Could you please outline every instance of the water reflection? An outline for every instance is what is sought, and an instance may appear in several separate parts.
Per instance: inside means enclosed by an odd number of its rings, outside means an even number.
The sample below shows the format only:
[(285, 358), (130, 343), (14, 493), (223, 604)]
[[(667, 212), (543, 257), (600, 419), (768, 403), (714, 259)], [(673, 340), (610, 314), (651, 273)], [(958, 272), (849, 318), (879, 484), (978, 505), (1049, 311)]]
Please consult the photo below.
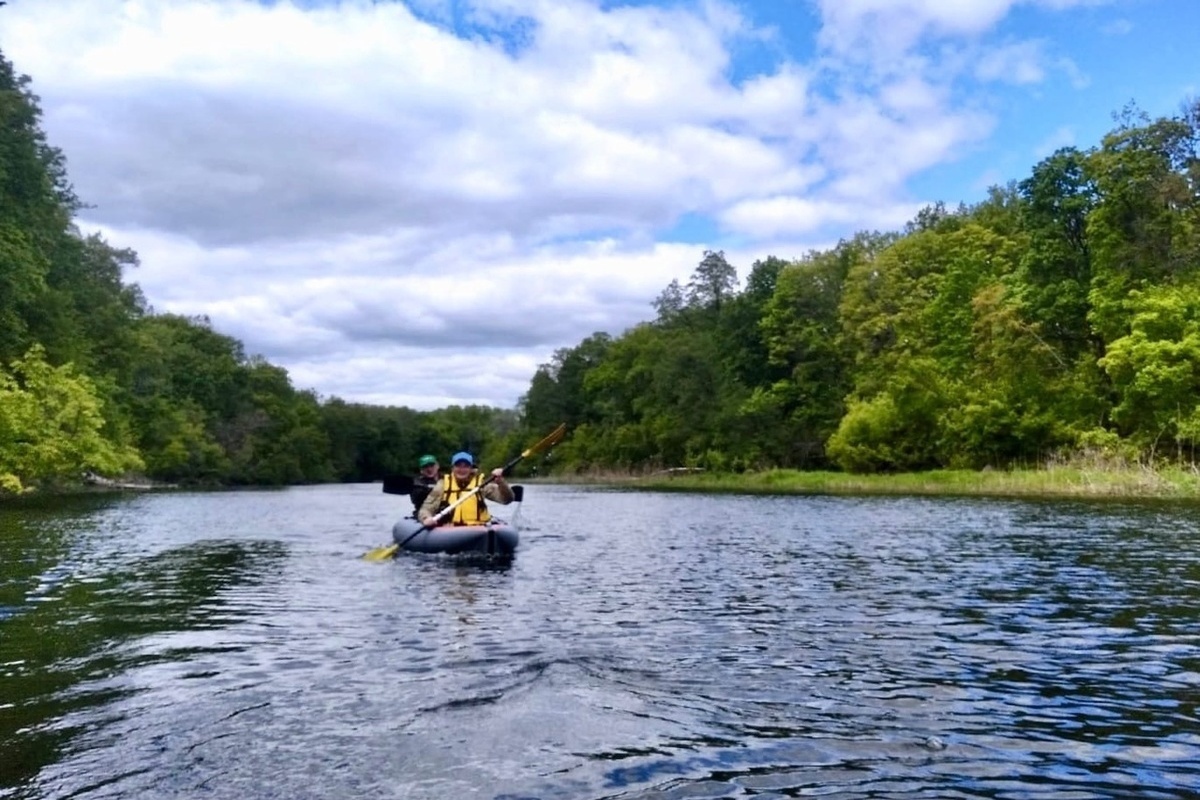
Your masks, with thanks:
[(100, 733), (113, 719), (108, 711), (140, 690), (129, 678), (132, 671), (159, 662), (173, 662), (213, 648), (205, 644), (176, 649), (150, 646), (155, 635), (219, 629), (236, 623), (254, 612), (244, 604), (244, 589), (261, 583), (287, 552), (279, 542), (201, 541), (114, 566), (90, 552), (87, 543), (69, 535), (95, 523), (94, 512), (104, 512), (107, 503), (88, 503), (92, 509), (68, 527), (60, 514), (7, 515), (4, 532), (3, 589), (8, 613), (0, 621), (0, 690), (4, 713), (0, 719), (0, 751), (5, 752), (0, 787), (24, 784), (68, 752), (77, 736)]

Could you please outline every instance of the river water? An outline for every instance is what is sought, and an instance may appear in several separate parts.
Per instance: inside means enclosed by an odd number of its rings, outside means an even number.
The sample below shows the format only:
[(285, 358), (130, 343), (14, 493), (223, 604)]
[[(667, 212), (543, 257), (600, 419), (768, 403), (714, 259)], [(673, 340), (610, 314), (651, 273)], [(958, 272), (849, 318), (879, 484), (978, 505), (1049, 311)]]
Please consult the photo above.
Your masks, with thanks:
[(265, 491), (82, 498), (0, 509), (0, 798), (580, 798), (1194, 798), (1200, 791), (1200, 521), (1196, 506), (937, 499), (701, 496), (531, 485), (515, 514), (523, 542), (511, 563), (493, 563), (407, 554), (383, 564), (364, 561), (361, 553), (385, 542), (406, 501), (369, 484)]

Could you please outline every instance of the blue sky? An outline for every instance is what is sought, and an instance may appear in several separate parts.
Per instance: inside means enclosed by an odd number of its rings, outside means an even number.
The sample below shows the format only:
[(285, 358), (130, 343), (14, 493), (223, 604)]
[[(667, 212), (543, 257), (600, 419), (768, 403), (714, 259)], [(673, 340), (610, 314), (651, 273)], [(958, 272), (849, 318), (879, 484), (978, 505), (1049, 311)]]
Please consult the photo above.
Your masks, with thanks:
[(1018, 7), (994, 34), (1004, 40), (1042, 42), (1053, 60), (1070, 60), (1043, 80), (1031, 84), (991, 88), (988, 103), (997, 124), (991, 136), (957, 160), (931, 170), (911, 183), (914, 192), (947, 200), (972, 202), (984, 196), (980, 189), (994, 176), (1001, 182), (1024, 179), (1034, 165), (1058, 146), (1094, 147), (1114, 126), (1113, 115), (1132, 101), (1153, 117), (1177, 114), (1186, 98), (1200, 95), (1200, 56), (1186, 32), (1200, 30), (1200, 3), (1172, 2), (1105, 3), (1068, 12)]
[(80, 224), (140, 253), (142, 265), (132, 273), (157, 311), (207, 315), (215, 326), (288, 370), (297, 386), (346, 399), (427, 409), (460, 402), (513, 407), (540, 363), (599, 329), (615, 334), (652, 316), (651, 302), (672, 279), (685, 281), (707, 249), (722, 249), (744, 277), (759, 257), (795, 258), (863, 229), (898, 230), (924, 203), (978, 202), (989, 185), (1020, 179), (1057, 146), (1093, 147), (1113, 125), (1112, 114), (1132, 100), (1152, 116), (1172, 115), (1200, 91), (1200, 3), (1184, 0), (678, 0), (664, 3), (591, 0), (460, 0), (257, 2), (253, 0), (11, 0), (0, 12), (0, 47), (41, 97), (47, 135), (66, 154), (71, 177), (86, 203)]

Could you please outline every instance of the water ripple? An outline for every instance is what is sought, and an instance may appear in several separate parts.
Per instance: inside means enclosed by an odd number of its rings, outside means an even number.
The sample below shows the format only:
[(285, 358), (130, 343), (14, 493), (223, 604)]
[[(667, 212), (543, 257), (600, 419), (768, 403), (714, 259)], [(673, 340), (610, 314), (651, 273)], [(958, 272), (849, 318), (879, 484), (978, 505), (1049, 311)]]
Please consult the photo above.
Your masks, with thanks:
[(536, 486), (527, 490), (522, 548), (515, 559), (499, 563), (407, 555), (384, 565), (356, 558), (379, 542), (402, 507), (372, 486), (127, 498), (0, 517), (0, 798), (334, 797), (568, 799), (795, 797), (1020, 798), (1193, 797), (1200, 782), (1200, 617), (1200, 555), (1194, 514), (1157, 505), (890, 499), (702, 497)]

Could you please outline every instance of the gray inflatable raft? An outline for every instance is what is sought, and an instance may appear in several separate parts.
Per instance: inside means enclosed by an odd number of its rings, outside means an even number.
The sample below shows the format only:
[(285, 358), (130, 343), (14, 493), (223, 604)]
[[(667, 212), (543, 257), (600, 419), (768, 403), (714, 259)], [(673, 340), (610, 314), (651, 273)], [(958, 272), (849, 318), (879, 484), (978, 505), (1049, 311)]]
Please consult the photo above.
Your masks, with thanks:
[(402, 543), (402, 549), (416, 552), (457, 554), (464, 553), (495, 555), (512, 555), (519, 544), (519, 534), (514, 526), (502, 520), (493, 519), (485, 525), (469, 526), (440, 526), (411, 535), (422, 527), (418, 521), (410, 517), (399, 520), (393, 527), (393, 537), (398, 546)]

